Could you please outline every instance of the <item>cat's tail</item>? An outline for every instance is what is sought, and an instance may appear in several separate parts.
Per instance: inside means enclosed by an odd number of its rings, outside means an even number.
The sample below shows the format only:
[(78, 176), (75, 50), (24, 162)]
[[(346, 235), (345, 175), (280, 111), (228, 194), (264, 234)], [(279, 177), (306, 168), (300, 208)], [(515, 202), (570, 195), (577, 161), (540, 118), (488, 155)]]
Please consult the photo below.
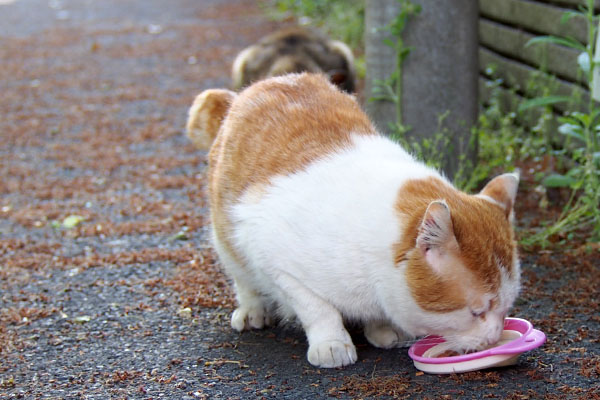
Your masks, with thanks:
[(186, 127), (186, 133), (188, 137), (197, 148), (203, 150), (208, 150), (211, 146), (218, 133), (223, 120), (226, 116), (236, 93), (225, 89), (210, 89), (204, 91), (197, 96), (194, 101), (188, 112), (188, 117)]

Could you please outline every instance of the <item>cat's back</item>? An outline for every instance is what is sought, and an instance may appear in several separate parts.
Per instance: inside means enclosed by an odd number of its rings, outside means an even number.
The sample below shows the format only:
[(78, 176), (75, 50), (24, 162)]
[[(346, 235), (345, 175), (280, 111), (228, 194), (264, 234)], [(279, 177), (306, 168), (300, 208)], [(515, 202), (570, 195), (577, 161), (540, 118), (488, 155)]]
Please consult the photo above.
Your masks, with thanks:
[(341, 92), (320, 75), (308, 74), (292, 74), (269, 79), (253, 85), (236, 96), (223, 123), (222, 127), (210, 152), (210, 178), (212, 193), (227, 191), (227, 197), (238, 198), (250, 184), (265, 184), (274, 176), (291, 174), (305, 168), (313, 162), (351, 146), (353, 135), (377, 135), (374, 128), (353, 97)]

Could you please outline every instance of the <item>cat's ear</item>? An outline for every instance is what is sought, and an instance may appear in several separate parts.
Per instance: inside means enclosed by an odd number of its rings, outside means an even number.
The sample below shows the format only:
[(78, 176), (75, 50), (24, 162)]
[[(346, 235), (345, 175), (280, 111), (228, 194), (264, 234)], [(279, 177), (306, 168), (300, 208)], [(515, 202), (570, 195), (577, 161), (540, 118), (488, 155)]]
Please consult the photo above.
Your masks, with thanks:
[(232, 65), (232, 85), (235, 90), (239, 90), (242, 89), (247, 78), (245, 75), (246, 66), (249, 60), (250, 60), (255, 56), (259, 49), (259, 46), (254, 45), (246, 48), (241, 51), (236, 57)]
[(450, 208), (444, 200), (435, 200), (430, 203), (425, 213), (419, 229), (417, 240), (417, 247), (424, 252), (446, 246), (456, 241), (454, 234)]
[(448, 264), (448, 254), (452, 249), (458, 249), (458, 244), (454, 232), (450, 208), (444, 200), (437, 200), (430, 203), (425, 213), (419, 229), (417, 240), (417, 246), (421, 251), (431, 268), (438, 274), (443, 275)]
[(519, 181), (519, 173), (505, 173), (491, 180), (482, 190), (479, 195), (489, 200), (491, 200), (503, 208), (507, 217), (510, 218), (515, 202)]

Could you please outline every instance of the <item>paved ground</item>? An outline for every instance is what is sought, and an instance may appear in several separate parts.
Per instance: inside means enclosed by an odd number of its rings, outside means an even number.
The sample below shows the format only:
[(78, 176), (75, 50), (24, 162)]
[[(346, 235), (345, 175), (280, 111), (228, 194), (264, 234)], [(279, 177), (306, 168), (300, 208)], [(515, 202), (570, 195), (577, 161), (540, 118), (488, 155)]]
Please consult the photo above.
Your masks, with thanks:
[(359, 353), (359, 363), (341, 370), (313, 369), (305, 359), (306, 345), (302, 333), (289, 327), (237, 334), (227, 326), (233, 300), (207, 242), (204, 188), (205, 155), (194, 150), (182, 133), (187, 107), (200, 89), (227, 86), (229, 66), (237, 51), (277, 26), (265, 18), (254, 1), (244, 0), (19, 0), (0, 5), (0, 398), (106, 399), (285, 398), (496, 398), (599, 398), (600, 365), (598, 295), (600, 289), (598, 265), (588, 252), (565, 263), (558, 253), (528, 254), (524, 261), (524, 291), (513, 314), (531, 320), (549, 335), (548, 345), (522, 357), (519, 366), (452, 376), (430, 376), (416, 372), (404, 350), (381, 351), (366, 344), (358, 329), (353, 332)]

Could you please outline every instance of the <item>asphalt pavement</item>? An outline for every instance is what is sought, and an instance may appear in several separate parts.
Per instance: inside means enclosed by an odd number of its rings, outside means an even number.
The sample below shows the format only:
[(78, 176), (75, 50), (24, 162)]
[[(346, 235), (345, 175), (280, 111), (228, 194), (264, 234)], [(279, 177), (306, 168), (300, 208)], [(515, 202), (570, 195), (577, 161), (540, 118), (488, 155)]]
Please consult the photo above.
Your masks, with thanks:
[(0, 399), (166, 399), (467, 398), (552, 399), (599, 398), (600, 360), (597, 269), (575, 264), (569, 268), (550, 262), (547, 253), (524, 255), (523, 292), (512, 314), (532, 321), (549, 336), (547, 345), (522, 356), (517, 366), (441, 377), (416, 371), (405, 349), (379, 350), (367, 344), (359, 328), (351, 328), (360, 358), (355, 365), (333, 370), (313, 368), (306, 360), (307, 343), (301, 330), (283, 326), (238, 334), (228, 326), (233, 302), (227, 280), (221, 272), (208, 243), (205, 186), (206, 155), (194, 149), (183, 134), (187, 108), (200, 89), (229, 86), (229, 67), (238, 51), (280, 25), (268, 19), (254, 0), (1, 0), (0, 9)]

